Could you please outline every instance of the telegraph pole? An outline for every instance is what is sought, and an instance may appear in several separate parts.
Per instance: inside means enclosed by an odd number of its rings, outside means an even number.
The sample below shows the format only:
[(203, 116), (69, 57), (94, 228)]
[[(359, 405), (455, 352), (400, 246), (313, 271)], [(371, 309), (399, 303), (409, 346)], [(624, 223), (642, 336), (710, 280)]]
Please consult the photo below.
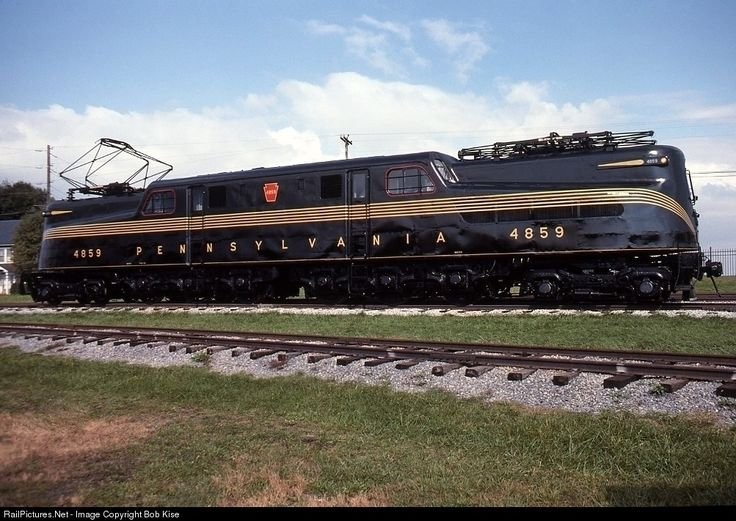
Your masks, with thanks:
[(47, 144), (47, 180), (46, 184), (47, 198), (47, 205), (51, 200), (51, 146)]
[(340, 138), (343, 142), (345, 146), (345, 159), (348, 159), (348, 147), (353, 144), (351, 140), (349, 138), (349, 134), (347, 135), (341, 135)]

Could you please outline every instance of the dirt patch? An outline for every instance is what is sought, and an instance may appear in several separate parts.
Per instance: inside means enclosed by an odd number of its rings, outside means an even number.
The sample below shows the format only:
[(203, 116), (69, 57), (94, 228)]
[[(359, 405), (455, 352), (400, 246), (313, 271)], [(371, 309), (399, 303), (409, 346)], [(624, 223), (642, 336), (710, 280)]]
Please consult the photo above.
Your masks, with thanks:
[(218, 506), (351, 506), (355, 507), (384, 506), (389, 504), (386, 494), (378, 491), (353, 495), (320, 496), (307, 493), (309, 481), (299, 469), (285, 476), (278, 468), (284, 469), (285, 465), (275, 465), (264, 468), (253, 468), (253, 463), (243, 457), (227, 470), (219, 477), (215, 478), (215, 484), (222, 492)]
[(6, 414), (0, 414), (0, 477), (0, 504), (32, 506), (36, 505), (75, 506), (83, 503), (83, 489), (114, 480), (118, 480), (126, 475), (130, 464), (122, 456), (123, 449), (148, 437), (162, 425), (162, 421), (154, 419), (122, 417), (93, 419), (72, 415), (61, 417), (43, 417), (26, 414)]

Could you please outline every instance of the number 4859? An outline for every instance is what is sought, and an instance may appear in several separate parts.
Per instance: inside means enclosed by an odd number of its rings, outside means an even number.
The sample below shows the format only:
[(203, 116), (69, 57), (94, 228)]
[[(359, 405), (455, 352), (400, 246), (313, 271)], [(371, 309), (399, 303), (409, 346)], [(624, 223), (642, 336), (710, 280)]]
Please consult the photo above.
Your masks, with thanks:
[(528, 240), (538, 238), (543, 240), (552, 237), (559, 239), (563, 238), (565, 234), (564, 226), (557, 226), (552, 229), (547, 226), (542, 226), (538, 227), (514, 228), (508, 236), (516, 240), (522, 238)]
[(88, 249), (75, 249), (73, 253), (73, 257), (78, 259), (95, 258), (100, 258), (102, 255), (102, 250), (99, 248), (94, 249), (90, 248)]

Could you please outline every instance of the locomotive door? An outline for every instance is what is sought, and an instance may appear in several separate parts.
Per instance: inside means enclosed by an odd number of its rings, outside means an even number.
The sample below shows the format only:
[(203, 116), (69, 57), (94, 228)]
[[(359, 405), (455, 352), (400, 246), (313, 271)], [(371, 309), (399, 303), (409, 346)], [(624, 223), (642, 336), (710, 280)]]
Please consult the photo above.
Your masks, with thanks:
[(206, 191), (205, 187), (201, 185), (187, 187), (187, 218), (186, 249), (185, 253), (186, 259), (188, 265), (202, 264), (204, 260), (203, 252), (204, 244), (204, 223), (206, 203)]
[(368, 237), (370, 233), (370, 177), (369, 170), (348, 171), (349, 185), (348, 227), (349, 245), (348, 249), (350, 258), (366, 258), (368, 254)]

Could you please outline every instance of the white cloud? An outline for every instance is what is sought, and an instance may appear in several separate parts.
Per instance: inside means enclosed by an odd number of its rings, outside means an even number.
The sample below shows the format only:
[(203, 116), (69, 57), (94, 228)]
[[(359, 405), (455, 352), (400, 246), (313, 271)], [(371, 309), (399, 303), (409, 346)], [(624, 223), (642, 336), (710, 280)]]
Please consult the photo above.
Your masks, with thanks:
[(450, 55), (455, 66), (457, 75), (462, 81), (466, 81), (478, 62), (491, 50), (478, 31), (467, 31), (452, 23), (442, 19), (436, 20), (423, 20), (421, 24), (428, 36), (446, 52)]
[(501, 85), (501, 88), (505, 93), (504, 99), (511, 104), (539, 104), (544, 98), (548, 96), (548, 82), (533, 83), (526, 81), (521, 82), (505, 85)]
[(353, 25), (338, 25), (316, 20), (307, 21), (306, 29), (308, 33), (318, 36), (337, 36), (342, 38), (347, 53), (390, 77), (406, 78), (411, 70), (421, 70), (429, 67), (432, 63), (418, 51), (419, 46), (428, 42), (438, 47), (461, 82), (465, 83), (474, 69), (490, 49), (479, 31), (465, 29), (444, 19), (424, 20), (413, 25), (420, 27), (426, 37), (417, 42), (413, 39), (412, 25), (387, 20), (379, 20), (367, 15), (361, 15)]
[(317, 20), (309, 20), (306, 24), (307, 31), (311, 34), (318, 35), (342, 35), (348, 32), (348, 30), (340, 25), (327, 23)]
[(698, 121), (698, 120), (716, 123), (719, 122), (726, 122), (732, 124), (736, 121), (736, 104), (732, 104), (709, 106), (704, 106), (701, 104), (687, 103), (680, 113), (680, 117), (685, 119)]
[(386, 21), (380, 21), (367, 15), (363, 15), (359, 18), (359, 22), (372, 27), (381, 31), (391, 33), (397, 36), (402, 40), (406, 42), (411, 41), (411, 31), (410, 27), (396, 22)]
[[(285, 147), (289, 147), (288, 155), (293, 158), (294, 163), (316, 162), (324, 158), (321, 148), (321, 143), (319, 137), (313, 131), (298, 131), (292, 127), (287, 127), (276, 131), (269, 131), (269, 135), (277, 144)], [(275, 155), (283, 154), (282, 149)]]
[(412, 44), (412, 32), (410, 26), (393, 21), (379, 20), (367, 15), (363, 15), (357, 19), (355, 24), (345, 26), (314, 20), (307, 22), (307, 33), (319, 36), (339, 36), (344, 43), (346, 52), (360, 61), (390, 77), (405, 78), (409, 67), (422, 68), (427, 66), (429, 62), (419, 54)]
[(734, 221), (736, 217), (734, 210), (734, 201), (736, 201), (736, 186), (722, 181), (709, 181), (702, 185), (697, 191), (699, 199), (696, 205), (696, 210), (700, 213), (699, 226), (699, 237), (701, 244), (704, 248), (710, 247), (717, 248), (735, 248), (736, 238), (733, 233)]
[(391, 57), (386, 34), (371, 32), (356, 28), (353, 28), (344, 38), (349, 53), (355, 56), (377, 69), (389, 75), (402, 75), (401, 63)]
[(546, 135), (553, 131), (563, 134), (584, 131), (614, 130), (622, 116), (622, 109), (615, 101), (603, 99), (595, 99), (575, 104), (552, 101), (548, 82), (539, 82), (535, 83), (526, 81), (512, 83), (505, 81), (499, 83), (498, 88), (503, 100), (498, 105), (495, 115), (509, 139), (519, 139)]
[(185, 175), (297, 162), (340, 158), (342, 153), (341, 133), (350, 133), (355, 144), (351, 149), (353, 156), (410, 152), (422, 149), (436, 149), (453, 154), (460, 147), (569, 129), (578, 130), (578, 124), (593, 128), (606, 119), (609, 109), (604, 102), (593, 101), (577, 105), (554, 103), (542, 87), (525, 83), (509, 86), (507, 93), (517, 93), (499, 101), (470, 93), (458, 94), (430, 86), (397, 81), (382, 81), (355, 73), (330, 74), (321, 84), (292, 80), (280, 82), (272, 92), (246, 94), (230, 106), (212, 107), (198, 111), (182, 109), (149, 113), (115, 111), (105, 107), (89, 107), (80, 112), (56, 105), (42, 110), (26, 111), (0, 106), (0, 146), (4, 146), (0, 163), (0, 177), (18, 177), (10, 165), (42, 166), (42, 158), (32, 151), (50, 143), (61, 160), (56, 161), (57, 170), (83, 153), (100, 137), (110, 137), (128, 142), (136, 148), (175, 165), (175, 175)]
[[(445, 59), (436, 64), (437, 68), (448, 66), (454, 69), (461, 82), (465, 82), (474, 68), (489, 50), (482, 37), (478, 31), (467, 31), (445, 20), (425, 20), (411, 25), (389, 20), (379, 20), (367, 15), (362, 15), (351, 25), (337, 25), (318, 20), (310, 20), (306, 26), (307, 32), (317, 36), (335, 36), (341, 38), (347, 55), (358, 59), (361, 64), (366, 64), (392, 78), (406, 79), (414, 72), (420, 72), (429, 69), (432, 65), (432, 61), (426, 58), (420, 49), (429, 43), (439, 47)], [(414, 39), (412, 26), (420, 28), (426, 37)]]

